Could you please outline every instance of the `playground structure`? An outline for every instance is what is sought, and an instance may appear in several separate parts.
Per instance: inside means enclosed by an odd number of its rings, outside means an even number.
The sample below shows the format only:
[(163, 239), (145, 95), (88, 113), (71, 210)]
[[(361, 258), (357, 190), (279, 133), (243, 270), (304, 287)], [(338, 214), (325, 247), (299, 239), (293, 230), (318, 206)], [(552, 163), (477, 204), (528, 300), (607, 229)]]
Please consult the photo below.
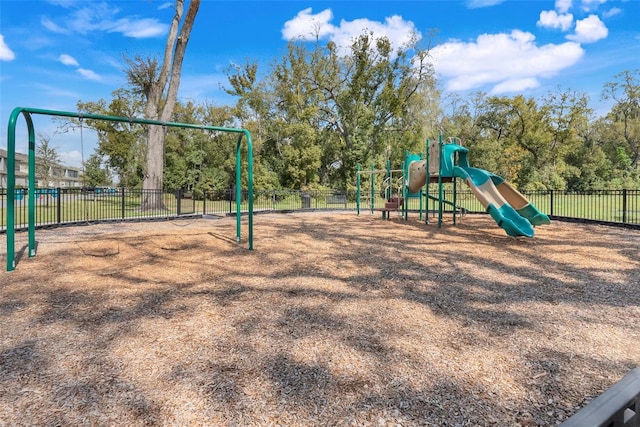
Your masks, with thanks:
[[(368, 202), (371, 213), (381, 211), (384, 218), (388, 218), (392, 211), (401, 212), (404, 218), (408, 218), (407, 199), (413, 197), (420, 197), (420, 220), (423, 212), (423, 199), (436, 201), (438, 208), (438, 227), (441, 227), (445, 204), (452, 207), (454, 225), (457, 211), (464, 212), (456, 203), (456, 183), (458, 178), (464, 180), (486, 211), (509, 236), (517, 237), (521, 236), (534, 237), (534, 226), (550, 224), (550, 218), (540, 211), (516, 189), (501, 177), (488, 171), (470, 166), (467, 157), (468, 149), (457, 143), (455, 137), (445, 144), (441, 134), (437, 145), (426, 141), (426, 160), (419, 155), (406, 153), (401, 170), (392, 170), (388, 160), (386, 170), (376, 170), (373, 166), (370, 171), (362, 171), (358, 164), (357, 181), (357, 212), (359, 216), (362, 201)], [(384, 173), (384, 191), (385, 207), (375, 207), (375, 174)], [(453, 201), (444, 200), (443, 183), (453, 183)], [(362, 198), (362, 177), (364, 173), (368, 175), (370, 183), (370, 194)], [(436, 183), (438, 187), (438, 197), (430, 196), (429, 191), (429, 183)]]
[(243, 138), (247, 140), (248, 206), (248, 240), (249, 250), (253, 250), (253, 152), (251, 135), (247, 129), (218, 127), (174, 122), (165, 122), (153, 120), (93, 114), (89, 114), (30, 108), (16, 107), (11, 113), (8, 124), (7, 153), (7, 201), (6, 214), (7, 234), (6, 243), (7, 247), (6, 270), (13, 271), (16, 265), (15, 258), (15, 204), (16, 194), (15, 183), (16, 127), (18, 116), (23, 115), (26, 122), (28, 134), (28, 236), (28, 256), (33, 258), (36, 254), (35, 227), (36, 162), (35, 135), (32, 114), (61, 117), (75, 118), (81, 121), (85, 119), (132, 123), (170, 127), (187, 128), (239, 134), (236, 146), (236, 201), (237, 205), (236, 240), (241, 241), (241, 220), (240, 216), (242, 195), (241, 184), (241, 146)]

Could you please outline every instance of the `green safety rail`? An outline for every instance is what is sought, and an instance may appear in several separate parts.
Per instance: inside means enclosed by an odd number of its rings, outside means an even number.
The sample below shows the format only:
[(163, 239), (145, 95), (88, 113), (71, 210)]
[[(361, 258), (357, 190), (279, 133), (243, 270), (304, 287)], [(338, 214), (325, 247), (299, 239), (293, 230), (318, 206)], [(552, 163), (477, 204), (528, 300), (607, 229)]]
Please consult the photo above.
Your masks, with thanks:
[(144, 119), (60, 111), (31, 108), (15, 107), (9, 118), (7, 145), (8, 156), (7, 163), (7, 203), (6, 208), (7, 216), (6, 229), (7, 261), (6, 265), (7, 271), (12, 271), (16, 268), (15, 253), (15, 142), (16, 124), (19, 116), (23, 115), (26, 121), (28, 133), (28, 255), (33, 258), (36, 254), (35, 227), (35, 167), (36, 163), (35, 148), (35, 135), (32, 114), (82, 119), (101, 120), (115, 122), (121, 122), (170, 127), (187, 128), (240, 134), (237, 141), (236, 148), (236, 236), (238, 243), (241, 239), (241, 202), (242, 198), (241, 179), (241, 145), (244, 136), (247, 141), (248, 204), (248, 242), (249, 250), (253, 250), (253, 152), (251, 136), (247, 129), (231, 128)]

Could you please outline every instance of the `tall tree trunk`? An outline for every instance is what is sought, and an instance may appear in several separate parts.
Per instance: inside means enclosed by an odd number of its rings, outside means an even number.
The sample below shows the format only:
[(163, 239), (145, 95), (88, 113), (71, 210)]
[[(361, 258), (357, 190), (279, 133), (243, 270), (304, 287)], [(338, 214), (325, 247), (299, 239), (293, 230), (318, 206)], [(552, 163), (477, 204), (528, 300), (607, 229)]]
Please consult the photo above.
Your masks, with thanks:
[[(200, 4), (200, 0), (191, 0), (186, 16), (179, 35), (178, 31), (184, 8), (184, 0), (176, 0), (176, 11), (174, 15), (167, 40), (162, 67), (158, 79), (151, 82), (147, 92), (147, 104), (145, 110), (145, 118), (154, 120), (169, 121), (172, 116), (180, 83), (182, 63), (198, 9)], [(148, 145), (145, 177), (143, 181), (143, 196), (141, 210), (149, 210), (166, 209), (162, 199), (163, 181), (163, 167), (165, 132), (162, 126), (149, 126), (148, 137)], [(162, 97), (168, 81), (169, 86), (166, 92), (166, 101), (162, 103)]]
[(142, 210), (162, 210), (166, 209), (163, 200), (163, 193), (164, 139), (165, 139), (163, 127), (155, 125), (150, 125), (148, 131), (148, 148), (146, 162), (146, 172), (143, 183), (143, 187)]

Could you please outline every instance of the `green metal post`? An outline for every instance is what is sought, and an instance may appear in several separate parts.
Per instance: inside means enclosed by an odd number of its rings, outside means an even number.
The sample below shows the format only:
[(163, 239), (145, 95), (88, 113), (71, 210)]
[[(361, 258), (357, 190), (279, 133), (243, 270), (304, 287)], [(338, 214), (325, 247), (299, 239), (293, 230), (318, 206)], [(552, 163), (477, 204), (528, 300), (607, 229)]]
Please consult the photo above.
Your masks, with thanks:
[(386, 190), (386, 200), (390, 200), (392, 192), (392, 183), (391, 166), (390, 159), (387, 159), (386, 164), (386, 177), (388, 180), (389, 186)]
[[(453, 204), (452, 208), (453, 216), (453, 225), (456, 225), (457, 203), (457, 179), (454, 175), (453, 178)], [(454, 162), (454, 166), (458, 164), (458, 152), (456, 152), (455, 155)], [(453, 138), (453, 143), (457, 143), (457, 138)]]
[(237, 239), (238, 243), (241, 239), (241, 205), (242, 201), (241, 180), (241, 145), (243, 136), (247, 137), (247, 174), (248, 180), (247, 184), (248, 198), (248, 241), (249, 250), (253, 250), (253, 162), (253, 153), (251, 135), (247, 130), (243, 130), (237, 141), (236, 150), (236, 207), (237, 217), (236, 216)]
[(430, 140), (426, 138), (426, 194), (426, 198), (425, 202), (426, 206), (425, 219), (425, 223), (428, 223), (429, 219), (429, 196), (430, 174), (430, 168), (429, 170), (430, 164)]
[[(248, 245), (248, 249), (253, 251), (253, 217), (254, 211), (253, 176), (253, 152), (252, 141), (250, 133), (248, 130), (242, 130), (247, 139), (247, 156), (248, 166), (247, 164), (248, 172)], [(240, 145), (242, 134), (238, 140), (238, 145)], [(237, 152), (237, 156), (241, 158), (239, 149)]]
[[(423, 215), (423, 193), (422, 195), (423, 190), (421, 187), (420, 191), (419, 204), (419, 221), (422, 221)], [(427, 173), (426, 178), (426, 182), (427, 184), (429, 179), (428, 172), (428, 166), (426, 166), (426, 171)], [(421, 159), (423, 158), (421, 153)]]
[(370, 182), (371, 196), (371, 204), (370, 202), (371, 208), (371, 212), (372, 216), (374, 212), (375, 196), (375, 192), (374, 175), (374, 171), (375, 169), (373, 164), (371, 167), (371, 173), (370, 178), (371, 184)]
[(443, 166), (442, 168), (443, 162), (443, 148), (442, 133), (439, 136), (439, 161), (438, 184), (438, 228), (441, 228), (442, 224), (443, 208), (443, 191), (442, 174)]
[[(35, 225), (35, 204), (36, 172), (35, 135), (33, 128), (29, 130), (28, 143), (28, 166), (29, 170), (28, 179), (29, 196), (28, 217), (28, 257), (36, 257)], [(30, 114), (24, 113), (25, 117), (29, 116), (30, 121), (31, 119)], [(49, 198), (48, 189), (47, 189), (46, 197)], [(48, 183), (45, 184), (48, 188)]]
[[(388, 158), (386, 162), (385, 182), (387, 182), (387, 186), (385, 189), (385, 201), (389, 201), (391, 197), (392, 189), (392, 179), (391, 172), (390, 161)], [(384, 211), (382, 213), (382, 218), (384, 219), (388, 219), (390, 218), (390, 214), (388, 212)]]
[[(402, 214), (405, 220), (408, 220), (408, 216), (406, 212), (405, 205), (407, 202), (409, 192), (407, 188), (408, 186), (409, 173), (408, 168), (409, 166), (406, 160), (401, 163), (403, 184), (402, 187), (402, 197), (403, 199)], [(409, 151), (405, 149), (405, 159), (408, 159)]]
[(6, 234), (7, 246), (6, 271), (13, 271), (15, 268), (15, 215), (15, 174), (9, 171), (15, 171), (15, 118), (12, 113), (8, 126), (7, 150), (8, 154), (7, 163), (7, 172), (6, 219), (7, 225)]
[(236, 179), (235, 188), (236, 192), (235, 196), (236, 200), (236, 241), (240, 242), (241, 238), (241, 180), (241, 158), (237, 155), (241, 145), (237, 142), (236, 153)]
[[(31, 117), (28, 113), (17, 108), (12, 111), (9, 119), (7, 145), (8, 145), (7, 174), (7, 255), (7, 271), (13, 271), (15, 268), (15, 129), (18, 116), (22, 113), (27, 123), (29, 147), (29, 167), (33, 167), (35, 172), (35, 136), (33, 124)], [(28, 248), (30, 257), (35, 256), (35, 221), (31, 222), (35, 217), (35, 173), (30, 173), (29, 178), (28, 204), (29, 202), (28, 217), (30, 222), (28, 228)]]
[[(402, 211), (405, 221), (409, 220), (408, 219), (408, 199), (409, 193), (408, 186), (403, 183), (402, 190), (402, 196), (403, 200), (402, 207)], [(408, 176), (408, 163), (405, 161), (402, 162), (403, 178)]]

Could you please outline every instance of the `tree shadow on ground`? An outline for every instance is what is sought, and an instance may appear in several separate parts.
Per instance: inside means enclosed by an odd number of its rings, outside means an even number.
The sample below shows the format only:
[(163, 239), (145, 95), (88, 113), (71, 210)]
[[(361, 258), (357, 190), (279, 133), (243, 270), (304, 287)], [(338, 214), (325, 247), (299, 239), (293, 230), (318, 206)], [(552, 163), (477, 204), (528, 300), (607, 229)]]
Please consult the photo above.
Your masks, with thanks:
[[(265, 216), (257, 231), (256, 250), (251, 253), (213, 232), (181, 236), (186, 240), (171, 245), (157, 244), (158, 235), (121, 242), (122, 253), (89, 269), (75, 248), (65, 248), (38, 264), (29, 274), (0, 284), (0, 319), (6, 327), (0, 352), (0, 386), (8, 392), (0, 403), (16, 411), (32, 407), (35, 414), (57, 423), (72, 424), (84, 419), (97, 423), (161, 424), (186, 414), (175, 409), (184, 394), (193, 407), (186, 412), (204, 422), (263, 424), (270, 421), (293, 425), (346, 424), (394, 420), (404, 425), (508, 424), (521, 423), (549, 425), (571, 414), (588, 398), (608, 387), (639, 362), (607, 354), (573, 354), (569, 348), (555, 348), (553, 340), (562, 319), (578, 319), (585, 328), (597, 328), (604, 320), (608, 326), (638, 334), (638, 245), (631, 239), (617, 239), (615, 249), (603, 233), (588, 243), (590, 252), (615, 255), (609, 263), (585, 268), (557, 258), (558, 253), (586, 243), (578, 234), (592, 230), (582, 226), (572, 242), (566, 234), (541, 233), (540, 240), (515, 239), (501, 235), (487, 222), (473, 229), (471, 221), (440, 229), (413, 221), (339, 217), (319, 222), (303, 216), (281, 220)], [(518, 354), (520, 371), (505, 374), (512, 381), (527, 385), (501, 394), (486, 379), (466, 372), (471, 361), (499, 346)], [(520, 349), (527, 335), (548, 340)], [(589, 309), (613, 313), (610, 318), (589, 317)], [(607, 287), (607, 269), (616, 269), (616, 284)], [(75, 270), (82, 271), (80, 282), (68, 275)], [(533, 304), (542, 311), (518, 309)], [(488, 368), (476, 372), (492, 375)], [(629, 318), (617, 316), (627, 310)]]

